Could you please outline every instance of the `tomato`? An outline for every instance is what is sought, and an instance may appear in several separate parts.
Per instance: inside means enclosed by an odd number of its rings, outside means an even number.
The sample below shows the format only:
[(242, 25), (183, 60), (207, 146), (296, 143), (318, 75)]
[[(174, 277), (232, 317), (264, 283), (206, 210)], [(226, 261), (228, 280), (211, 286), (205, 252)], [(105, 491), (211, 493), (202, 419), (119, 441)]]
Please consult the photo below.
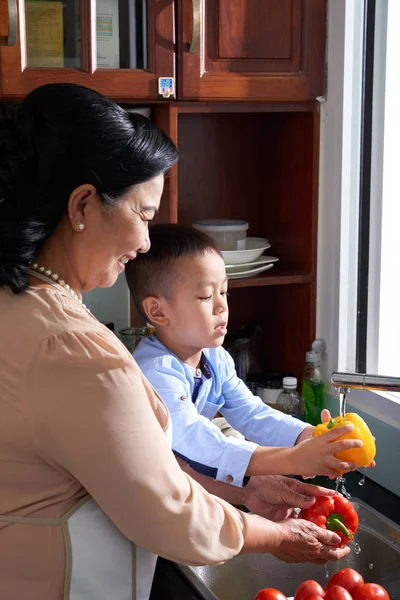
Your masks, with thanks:
[(327, 589), (326, 595), (324, 600), (353, 600), (351, 594), (344, 588), (340, 586), (334, 585), (333, 585), (328, 588)]
[(330, 586), (335, 585), (340, 586), (352, 593), (364, 584), (363, 576), (356, 571), (350, 568), (346, 568), (339, 571), (332, 576), (328, 582), (327, 587), (328, 590)]
[(362, 586), (355, 591), (353, 595), (353, 600), (390, 600), (389, 594), (387, 592), (383, 587), (377, 584), (371, 583), (367, 583)]
[(314, 595), (312, 594), (325, 598), (325, 593), (323, 589), (320, 584), (313, 580), (307, 580), (300, 585), (297, 590), (295, 595), (294, 600), (305, 600), (307, 596)]
[(255, 598), (255, 600), (287, 600), (287, 598), (284, 594), (277, 590), (272, 588), (265, 588), (259, 592)]
[(319, 595), (315, 594), (312, 594), (305, 597), (304, 600), (324, 600), (324, 598)]

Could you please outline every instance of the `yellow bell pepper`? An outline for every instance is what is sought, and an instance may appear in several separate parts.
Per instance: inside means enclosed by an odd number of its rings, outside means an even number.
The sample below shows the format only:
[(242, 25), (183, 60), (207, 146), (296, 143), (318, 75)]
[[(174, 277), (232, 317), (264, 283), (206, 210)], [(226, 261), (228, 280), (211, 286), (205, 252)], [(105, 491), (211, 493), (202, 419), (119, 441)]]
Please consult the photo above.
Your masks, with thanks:
[(323, 424), (318, 425), (314, 428), (313, 437), (316, 437), (338, 427), (352, 423), (354, 427), (353, 431), (339, 437), (338, 440), (347, 439), (360, 439), (363, 443), (362, 447), (345, 450), (336, 453), (335, 457), (341, 460), (357, 464), (359, 467), (363, 466), (368, 467), (376, 455), (376, 448), (374, 439), (365, 421), (358, 415), (354, 413), (346, 413), (344, 417), (339, 416)]

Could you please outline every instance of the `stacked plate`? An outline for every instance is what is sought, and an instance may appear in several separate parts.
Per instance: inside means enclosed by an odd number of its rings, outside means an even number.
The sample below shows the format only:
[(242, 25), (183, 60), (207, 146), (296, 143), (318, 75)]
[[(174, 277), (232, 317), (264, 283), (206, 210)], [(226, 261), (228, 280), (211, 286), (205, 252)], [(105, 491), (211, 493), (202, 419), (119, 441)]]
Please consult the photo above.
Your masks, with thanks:
[(229, 279), (238, 279), (245, 278), (257, 275), (267, 270), (272, 268), (274, 263), (279, 260), (277, 257), (263, 255), (264, 251), (271, 247), (267, 239), (263, 238), (247, 237), (245, 249), (241, 250), (221, 251), (226, 267), (226, 271)]

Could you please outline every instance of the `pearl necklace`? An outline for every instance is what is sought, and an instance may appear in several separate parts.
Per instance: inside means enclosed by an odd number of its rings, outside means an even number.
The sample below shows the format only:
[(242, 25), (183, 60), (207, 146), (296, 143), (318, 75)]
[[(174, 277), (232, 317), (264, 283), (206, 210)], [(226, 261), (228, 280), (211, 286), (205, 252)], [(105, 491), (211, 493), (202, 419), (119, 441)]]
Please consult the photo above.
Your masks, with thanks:
[(62, 291), (64, 291), (74, 299), (81, 304), (82, 307), (90, 314), (92, 314), (90, 310), (83, 302), (78, 295), (64, 280), (60, 278), (58, 274), (52, 272), (51, 270), (37, 264), (38, 263), (34, 263), (30, 265), (28, 273), (33, 276), (45, 282)]

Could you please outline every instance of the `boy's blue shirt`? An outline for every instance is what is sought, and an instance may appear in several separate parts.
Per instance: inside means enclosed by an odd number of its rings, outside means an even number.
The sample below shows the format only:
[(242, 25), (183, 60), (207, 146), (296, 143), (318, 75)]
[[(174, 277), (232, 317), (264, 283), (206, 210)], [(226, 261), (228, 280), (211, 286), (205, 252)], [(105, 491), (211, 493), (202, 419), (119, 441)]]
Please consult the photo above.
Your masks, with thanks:
[[(204, 349), (199, 370), (184, 363), (153, 335), (141, 341), (133, 355), (144, 374), (165, 402), (170, 412), (173, 426), (172, 448), (175, 453), (199, 472), (219, 480), (242, 486), (250, 459), (257, 445), (291, 447), (307, 424), (271, 408), (251, 393), (243, 381), (237, 377), (233, 359), (223, 347)], [(232, 427), (243, 434), (246, 440), (224, 436), (211, 421), (219, 411)]]

